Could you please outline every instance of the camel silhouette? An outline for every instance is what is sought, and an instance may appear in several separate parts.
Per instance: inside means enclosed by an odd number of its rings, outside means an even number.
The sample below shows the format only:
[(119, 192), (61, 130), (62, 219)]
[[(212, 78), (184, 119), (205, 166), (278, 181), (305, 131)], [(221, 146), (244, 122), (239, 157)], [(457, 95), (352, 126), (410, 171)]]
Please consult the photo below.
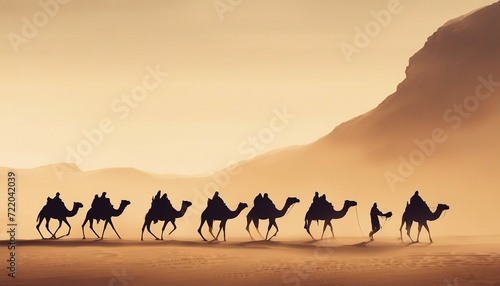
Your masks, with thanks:
[(354, 201), (345, 200), (343, 207), (340, 211), (335, 210), (332, 206), (325, 206), (325, 208), (315, 211), (310, 208), (305, 216), (305, 223), (304, 227), (309, 235), (310, 235), (312, 239), (315, 239), (310, 232), (310, 228), (312, 220), (324, 220), (324, 224), (321, 239), (323, 239), (325, 231), (327, 226), (329, 226), (333, 237), (335, 237), (333, 232), (333, 228), (331, 222), (332, 219), (339, 219), (345, 216), (349, 208), (358, 204)]
[[(42, 238), (45, 239), (41, 232), (39, 228), (44, 219), (47, 223), (45, 224), (46, 228), (51, 235), (51, 238), (56, 238), (56, 233), (60, 228), (63, 221), (68, 227), (68, 233), (63, 236), (68, 236), (71, 230), (71, 226), (67, 220), (68, 217), (72, 217), (76, 215), (79, 209), (83, 207), (83, 204), (79, 202), (74, 202), (72, 210), (68, 210), (62, 202), (61, 208), (52, 208), (47, 204), (42, 208), (37, 217), (38, 224), (36, 226), (37, 229)], [(49, 223), (51, 218), (59, 220), (59, 226), (53, 234), (49, 228)]]
[[(88, 220), (90, 228), (94, 233), (97, 237), (103, 239), (104, 233), (106, 229), (108, 222), (116, 234), (121, 239), (120, 235), (117, 232), (112, 222), (111, 218), (119, 216), (123, 213), (124, 210), (131, 202), (127, 200), (122, 200), (118, 209), (114, 209), (111, 205), (105, 208), (99, 207), (91, 207), (88, 211), (85, 219), (82, 225), (83, 240), (85, 237), (84, 227)], [(93, 222), (94, 218), (98, 223), (100, 219), (105, 221), (101, 237), (96, 233), (93, 227)]]
[(251, 209), (247, 215), (247, 222), (246, 229), (250, 236), (252, 240), (254, 239), (250, 232), (249, 227), (252, 221), (256, 229), (260, 236), (264, 239), (258, 228), (260, 219), (265, 220), (269, 220), (268, 229), (266, 235), (265, 240), (268, 240), (268, 237), (270, 231), (273, 226), (276, 228), (276, 232), (269, 238), (270, 241), (274, 236), (276, 236), (279, 230), (276, 221), (276, 219), (284, 216), (290, 207), (297, 203), (301, 201), (294, 197), (288, 197), (282, 209), (280, 210), (276, 209), (276, 207), (272, 207), (271, 209), (263, 209), (255, 206)]
[[(210, 233), (215, 240), (217, 240), (221, 230), (223, 231), (224, 241), (226, 241), (226, 224), (227, 220), (232, 219), (236, 217), (240, 214), (242, 210), (249, 206), (245, 203), (240, 202), (237, 208), (233, 211), (232, 211), (224, 205), (210, 206), (211, 202), (209, 198), (207, 208), (202, 212), (201, 219), (201, 223), (199, 227), (198, 232), (204, 241), (207, 241), (203, 235), (201, 231), (203, 226), (206, 221), (208, 225)], [(212, 231), (214, 219), (220, 221), (219, 231), (215, 237)]]
[(141, 242), (143, 239), (143, 234), (146, 227), (148, 231), (156, 240), (160, 240), (157, 236), (152, 233), (150, 229), (151, 223), (154, 221), (164, 221), (161, 234), (161, 241), (163, 238), (164, 231), (168, 222), (171, 222), (174, 228), (170, 231), (169, 235), (177, 229), (175, 222), (176, 218), (182, 217), (186, 212), (188, 208), (192, 203), (188, 201), (183, 201), (180, 210), (176, 210), (173, 208), (165, 208), (161, 210), (161, 213), (157, 213), (150, 209), (145, 217), (145, 221), (142, 228), (141, 237)]
[[(402, 228), (406, 223), (406, 231), (408, 236), (412, 242), (419, 242), (419, 238), (421, 231), (422, 225), (427, 230), (429, 237), (430, 243), (433, 243), (427, 221), (433, 221), (438, 219), (441, 215), (444, 210), (448, 210), (449, 206), (445, 204), (438, 204), (435, 212), (431, 212), (428, 207), (419, 208), (415, 209), (407, 202), (406, 206), (405, 211), (402, 216), (402, 222), (399, 230), (400, 232), (400, 240), (403, 241), (402, 232)], [(416, 241), (413, 240), (410, 234), (411, 228), (414, 221), (418, 223), (418, 233)]]

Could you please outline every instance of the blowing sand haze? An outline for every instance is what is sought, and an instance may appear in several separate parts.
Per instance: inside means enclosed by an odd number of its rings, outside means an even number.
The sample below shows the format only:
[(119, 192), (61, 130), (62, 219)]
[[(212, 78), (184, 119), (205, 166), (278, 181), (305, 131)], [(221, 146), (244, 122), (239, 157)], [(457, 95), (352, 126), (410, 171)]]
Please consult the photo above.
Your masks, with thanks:
[(500, 2), (491, 0), (465, 1), (300, 1), (148, 1), (77, 1), (43, 0), (34, 3), (0, 2), (1, 34), (6, 36), (0, 48), (0, 181), (2, 185), (0, 228), (0, 285), (429, 285), (499, 285), (500, 229), (495, 219), (499, 217), (500, 153)]

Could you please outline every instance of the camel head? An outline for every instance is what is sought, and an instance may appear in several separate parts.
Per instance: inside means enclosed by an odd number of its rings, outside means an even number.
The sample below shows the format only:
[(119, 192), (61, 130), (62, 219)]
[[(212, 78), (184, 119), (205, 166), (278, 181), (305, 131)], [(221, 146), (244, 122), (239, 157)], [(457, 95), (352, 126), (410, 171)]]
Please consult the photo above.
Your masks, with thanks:
[(344, 205), (350, 208), (350, 207), (358, 205), (357, 204), (357, 202), (355, 201), (345, 200)]
[(83, 204), (80, 202), (74, 202), (74, 208), (78, 209), (83, 207)]
[(249, 206), (245, 203), (242, 203), (240, 202), (237, 209), (238, 209), (242, 210), (248, 207)]
[(289, 197), (286, 202), (287, 204), (292, 205), (296, 203), (298, 203), (301, 201), (298, 198), (294, 197)]
[(121, 200), (121, 201), (120, 205), (124, 207), (125, 207), (130, 204), (131, 204), (131, 202), (127, 200)]
[(182, 205), (188, 207), (192, 205), (193, 204), (189, 201), (182, 201)]
[(437, 209), (447, 210), (451, 208), (447, 205), (445, 204), (444, 204), (438, 204)]

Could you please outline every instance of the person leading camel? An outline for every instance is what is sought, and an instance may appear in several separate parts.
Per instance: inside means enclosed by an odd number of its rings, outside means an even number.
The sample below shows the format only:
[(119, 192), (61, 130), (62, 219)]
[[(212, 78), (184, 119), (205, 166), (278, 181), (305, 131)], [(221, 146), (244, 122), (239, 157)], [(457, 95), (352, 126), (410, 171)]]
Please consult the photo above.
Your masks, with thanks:
[(370, 214), (372, 227), (372, 231), (369, 234), (370, 240), (372, 241), (374, 240), (373, 235), (381, 229), (380, 222), (378, 217), (381, 216), (388, 218), (392, 216), (392, 215), (391, 211), (385, 214), (381, 212), (378, 208), (377, 203), (374, 203), (371, 209)]

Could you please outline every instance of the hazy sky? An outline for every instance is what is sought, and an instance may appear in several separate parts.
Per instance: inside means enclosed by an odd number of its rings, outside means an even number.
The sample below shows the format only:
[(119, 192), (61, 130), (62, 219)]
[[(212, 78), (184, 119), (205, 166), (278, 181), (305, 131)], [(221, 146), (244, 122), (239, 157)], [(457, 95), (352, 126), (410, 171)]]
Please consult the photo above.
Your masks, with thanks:
[[(45, 8), (36, 1), (10, 1), (0, 0), (0, 112), (0, 166), (29, 168), (51, 163), (79, 159), (78, 164), (82, 170), (112, 167), (131, 167), (158, 173), (198, 174), (222, 168), (229, 162), (242, 160), (285, 146), (309, 143), (327, 134), (338, 124), (373, 108), (392, 92), (403, 78), (409, 57), (422, 47), (427, 37), (448, 20), (497, 1), (442, 0), (438, 1), (366, 1), (290, 0), (268, 1), (259, 0), (135, 1), (74, 0), (64, 4), (48, 0)], [(343, 43), (358, 49), (348, 60), (340, 47)], [(361, 44), (355, 41), (358, 31), (368, 29), (370, 36)], [(101, 136), (92, 131), (100, 126), (106, 133)], [(374, 23), (376, 16), (384, 23)], [(86, 132), (92, 134), (92, 140), (87, 139)], [(260, 139), (250, 139), (259, 133)]]

